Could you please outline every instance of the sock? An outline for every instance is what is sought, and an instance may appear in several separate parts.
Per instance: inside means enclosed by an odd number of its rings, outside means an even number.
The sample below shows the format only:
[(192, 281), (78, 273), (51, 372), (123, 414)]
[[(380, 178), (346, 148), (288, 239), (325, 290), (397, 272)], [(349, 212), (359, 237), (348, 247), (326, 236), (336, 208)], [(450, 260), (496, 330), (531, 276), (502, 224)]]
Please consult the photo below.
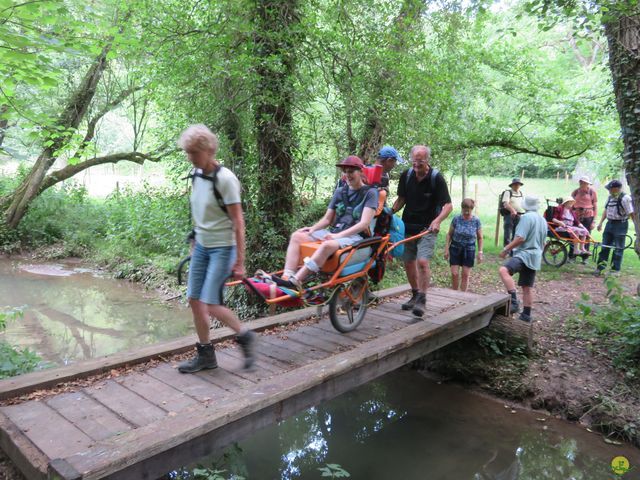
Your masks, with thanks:
[(286, 280), (295, 275), (295, 271), (288, 269), (284, 269), (284, 271), (282, 277), (282, 278)]
[(531, 309), (532, 307), (528, 306), (530, 307), (525, 306), (524, 308), (523, 306), (523, 314), (527, 315), (531, 315)]
[(517, 300), (517, 294), (516, 290), (509, 290), (508, 292), (513, 300)]
[(246, 334), (248, 330), (249, 329), (245, 326), (241, 325), (240, 330), (237, 334), (237, 336), (242, 336)]

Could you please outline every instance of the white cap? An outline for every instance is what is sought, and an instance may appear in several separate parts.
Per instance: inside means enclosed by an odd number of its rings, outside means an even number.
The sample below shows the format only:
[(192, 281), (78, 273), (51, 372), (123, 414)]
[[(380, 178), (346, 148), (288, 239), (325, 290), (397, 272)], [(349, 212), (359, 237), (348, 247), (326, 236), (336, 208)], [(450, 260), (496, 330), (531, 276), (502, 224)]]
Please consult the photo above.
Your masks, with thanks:
[(584, 175), (579, 178), (579, 182), (584, 182), (590, 185), (592, 185), (592, 182), (591, 182), (589, 177), (585, 175)]

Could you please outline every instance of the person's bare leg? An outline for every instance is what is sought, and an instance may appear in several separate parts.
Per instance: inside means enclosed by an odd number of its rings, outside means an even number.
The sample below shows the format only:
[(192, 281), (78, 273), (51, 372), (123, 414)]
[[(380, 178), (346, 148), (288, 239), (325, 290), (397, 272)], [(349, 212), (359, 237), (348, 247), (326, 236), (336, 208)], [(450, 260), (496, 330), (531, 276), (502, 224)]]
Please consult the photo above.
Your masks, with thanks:
[(210, 341), (210, 322), (209, 305), (206, 304), (197, 299), (190, 298), (189, 302), (192, 312), (194, 324), (198, 338), (199, 344), (208, 344)]
[(309, 234), (304, 232), (296, 231), (291, 236), (289, 244), (287, 248), (286, 258), (284, 267), (285, 271), (295, 271), (298, 267), (300, 260), (300, 244), (313, 241)]
[(233, 330), (237, 335), (247, 328), (244, 329), (240, 321), (234, 312), (228, 308), (222, 305), (208, 305), (210, 315), (218, 320)]
[(414, 290), (418, 290), (418, 282), (417, 261), (415, 260), (405, 262), (405, 269), (407, 276), (408, 281), (413, 291)]
[(499, 269), (499, 274), (502, 281), (504, 285), (508, 292), (515, 291), (516, 287), (513, 277), (509, 274), (509, 270), (506, 267), (502, 266)]
[(418, 259), (417, 264), (418, 290), (425, 294), (430, 284), (430, 261), (426, 259)]
[[(338, 250), (340, 246), (337, 241), (330, 240), (322, 243), (320, 247), (315, 252), (311, 257), (311, 258), (320, 269), (330, 256)], [(301, 282), (312, 272), (305, 264), (295, 274), (296, 279)]]
[(457, 290), (459, 286), (460, 277), (459, 274), (459, 266), (457, 265), (453, 265), (450, 267), (451, 275), (451, 286), (452, 290)]
[(466, 267), (462, 266), (462, 272), (460, 288), (461, 291), (466, 292), (468, 289), (469, 280), (471, 269), (470, 267)]
[(533, 288), (531, 287), (522, 287), (523, 289), (523, 306), (526, 307), (532, 307), (534, 294), (533, 292)]

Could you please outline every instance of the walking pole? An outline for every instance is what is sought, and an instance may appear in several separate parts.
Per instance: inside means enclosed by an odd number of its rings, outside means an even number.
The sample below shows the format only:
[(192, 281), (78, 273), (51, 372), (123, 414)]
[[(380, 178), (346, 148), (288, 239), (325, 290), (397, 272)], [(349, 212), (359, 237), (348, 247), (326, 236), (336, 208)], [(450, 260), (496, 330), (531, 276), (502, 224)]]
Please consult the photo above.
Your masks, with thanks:
[(497, 214), (496, 222), (495, 237), (495, 243), (496, 247), (498, 245), (501, 217), (500, 211), (498, 209)]

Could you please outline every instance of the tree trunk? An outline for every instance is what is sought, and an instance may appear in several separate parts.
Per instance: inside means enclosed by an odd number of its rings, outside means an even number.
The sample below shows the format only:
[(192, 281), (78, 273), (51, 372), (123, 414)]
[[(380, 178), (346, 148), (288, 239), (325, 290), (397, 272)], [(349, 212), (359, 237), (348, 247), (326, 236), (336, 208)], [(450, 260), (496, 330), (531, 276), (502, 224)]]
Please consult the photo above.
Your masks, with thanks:
[[(394, 76), (393, 70), (382, 70), (372, 88), (373, 93), (363, 127), (362, 138), (358, 155), (366, 162), (372, 162), (383, 143), (384, 133), (384, 125), (382, 120), (385, 113), (383, 105), (387, 102), (382, 101), (385, 93), (389, 91), (389, 85)], [(408, 49), (405, 37), (405, 33), (413, 29), (415, 25), (419, 20), (426, 5), (425, 0), (404, 0), (400, 12), (394, 21), (394, 28), (390, 49), (400, 54)]]
[(605, 23), (605, 32), (609, 47), (609, 61), (624, 146), (623, 159), (626, 176), (634, 204), (636, 208), (635, 219), (636, 240), (635, 251), (640, 257), (640, 229), (639, 218), (637, 210), (640, 205), (640, 114), (640, 54), (640, 16), (626, 16), (622, 15)]
[(39, 156), (30, 172), (11, 195), (0, 199), (0, 208), (3, 212), (5, 225), (11, 229), (15, 229), (25, 214), (29, 205), (40, 192), (42, 183), (47, 173), (57, 158), (56, 152), (63, 148), (66, 143), (75, 131), (84, 117), (90, 104), (94, 97), (97, 85), (103, 73), (107, 63), (106, 57), (111, 47), (109, 43), (94, 61), (80, 84), (68, 102), (56, 123), (49, 131), (45, 143), (45, 147)]
[(255, 120), (256, 125), (259, 161), (261, 174), (258, 206), (266, 224), (270, 225), (286, 240), (289, 228), (288, 221), (292, 212), (293, 199), (292, 168), (294, 139), (292, 110), (294, 98), (294, 77), (296, 58), (296, 43), (298, 36), (295, 31), (298, 21), (298, 0), (258, 0), (257, 5), (256, 37), (258, 85)]
[[(4, 119), (0, 118), (0, 147), (2, 146), (5, 136), (6, 131), (8, 124), (8, 119)], [(0, 116), (6, 113), (9, 107), (5, 104), (0, 106)]]
[(468, 198), (467, 197), (467, 184), (468, 180), (467, 175), (467, 153), (466, 149), (463, 153), (462, 158), (462, 169), (461, 167), (462, 175), (462, 199)]

